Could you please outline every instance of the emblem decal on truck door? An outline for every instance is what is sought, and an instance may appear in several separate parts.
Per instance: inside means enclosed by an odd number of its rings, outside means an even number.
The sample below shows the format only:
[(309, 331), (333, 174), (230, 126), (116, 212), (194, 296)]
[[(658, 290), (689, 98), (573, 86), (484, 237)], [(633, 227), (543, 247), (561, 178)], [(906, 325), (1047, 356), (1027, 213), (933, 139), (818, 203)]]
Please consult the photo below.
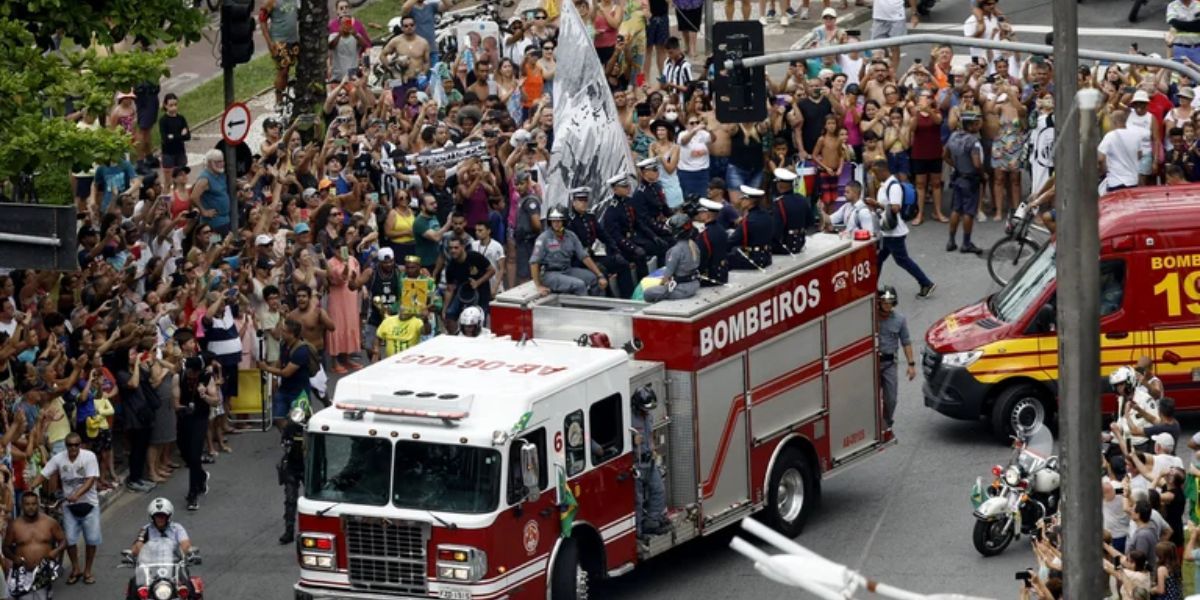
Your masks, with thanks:
[(523, 531), (523, 541), (524, 549), (530, 557), (535, 553), (538, 547), (540, 539), (540, 534), (539, 527), (536, 521), (530, 520), (525, 525)]

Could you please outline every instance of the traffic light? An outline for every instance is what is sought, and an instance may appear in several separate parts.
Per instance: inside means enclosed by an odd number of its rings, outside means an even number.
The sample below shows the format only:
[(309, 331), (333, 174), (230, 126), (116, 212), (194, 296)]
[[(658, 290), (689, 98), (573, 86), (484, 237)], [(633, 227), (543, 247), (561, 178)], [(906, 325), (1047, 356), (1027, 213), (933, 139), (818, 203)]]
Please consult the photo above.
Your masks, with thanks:
[(256, 22), (254, 16), (254, 0), (223, 0), (221, 6), (221, 65), (229, 67), (250, 61), (254, 53), (254, 36), (256, 29)]
[(766, 117), (768, 101), (765, 76), (765, 67), (748, 68), (744, 67), (725, 68), (724, 61), (749, 58), (763, 55), (765, 50), (763, 27), (758, 21), (716, 22), (713, 27), (714, 49), (714, 61), (717, 71), (714, 83), (714, 94), (716, 101), (716, 113), (718, 120), (724, 123), (743, 123), (763, 121)]

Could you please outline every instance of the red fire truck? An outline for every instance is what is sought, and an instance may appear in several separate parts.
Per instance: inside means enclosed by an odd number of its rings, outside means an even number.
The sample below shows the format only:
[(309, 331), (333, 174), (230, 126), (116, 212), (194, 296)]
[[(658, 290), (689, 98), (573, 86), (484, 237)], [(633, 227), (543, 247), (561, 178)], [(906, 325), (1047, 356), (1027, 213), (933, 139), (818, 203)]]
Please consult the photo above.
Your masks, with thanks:
[[(542, 297), (528, 284), (500, 295), (492, 305), (492, 339), (440, 336), (340, 380), (331, 405), (308, 422), (306, 487), (299, 506), (297, 600), (412, 598), (578, 598), (590, 581), (626, 574), (640, 562), (761, 511), (767, 521), (788, 535), (797, 535), (818, 500), (822, 477), (886, 448), (894, 439), (881, 425), (875, 328), (876, 255), (872, 244), (816, 234), (800, 255), (778, 257), (766, 270), (733, 272), (727, 285), (702, 289), (695, 298), (656, 303), (555, 295)], [(635, 530), (635, 485), (630, 395), (648, 384), (660, 400), (653, 416), (653, 441), (664, 476), (671, 532), (639, 540)]]

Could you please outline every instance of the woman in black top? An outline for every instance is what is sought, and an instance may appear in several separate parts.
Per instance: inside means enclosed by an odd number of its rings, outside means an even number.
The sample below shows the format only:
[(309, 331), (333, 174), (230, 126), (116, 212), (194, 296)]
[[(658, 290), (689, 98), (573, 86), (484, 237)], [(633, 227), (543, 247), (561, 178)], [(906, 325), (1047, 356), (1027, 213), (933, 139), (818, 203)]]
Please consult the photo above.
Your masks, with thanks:
[(163, 171), (160, 181), (171, 181), (170, 175), (175, 167), (186, 167), (188, 162), (185, 143), (191, 139), (191, 133), (186, 118), (178, 113), (179, 100), (176, 94), (168, 93), (164, 98), (163, 106), (165, 113), (159, 120), (159, 129), (162, 146), (161, 166)]

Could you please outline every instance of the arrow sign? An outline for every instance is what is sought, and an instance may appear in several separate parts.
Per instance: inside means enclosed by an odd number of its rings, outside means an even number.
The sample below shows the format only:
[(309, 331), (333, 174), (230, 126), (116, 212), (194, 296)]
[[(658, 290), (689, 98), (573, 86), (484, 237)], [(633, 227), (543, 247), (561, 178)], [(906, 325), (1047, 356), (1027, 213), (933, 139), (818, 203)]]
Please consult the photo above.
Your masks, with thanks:
[(222, 136), (226, 143), (232, 145), (241, 144), (246, 138), (249, 132), (251, 121), (250, 111), (244, 103), (233, 103), (223, 113), (221, 121), (221, 128)]

